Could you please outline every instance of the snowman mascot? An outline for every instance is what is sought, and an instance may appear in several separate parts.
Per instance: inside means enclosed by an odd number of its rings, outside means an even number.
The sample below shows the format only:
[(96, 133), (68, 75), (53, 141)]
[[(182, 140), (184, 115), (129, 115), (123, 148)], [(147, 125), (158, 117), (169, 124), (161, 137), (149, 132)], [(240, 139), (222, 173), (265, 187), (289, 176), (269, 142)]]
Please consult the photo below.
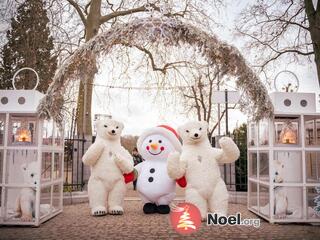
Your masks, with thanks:
[(184, 177), (175, 181), (168, 176), (167, 169), (167, 160), (169, 153), (177, 151), (181, 153), (181, 144), (175, 130), (167, 125), (161, 125), (156, 127), (148, 129), (142, 133), (137, 142), (138, 151), (145, 161), (135, 166), (135, 168), (138, 174), (137, 183), (137, 190), (144, 204), (143, 211), (146, 214), (156, 213), (167, 214), (170, 212), (169, 204), (175, 198), (175, 192), (176, 182), (182, 187), (186, 186), (185, 178)]

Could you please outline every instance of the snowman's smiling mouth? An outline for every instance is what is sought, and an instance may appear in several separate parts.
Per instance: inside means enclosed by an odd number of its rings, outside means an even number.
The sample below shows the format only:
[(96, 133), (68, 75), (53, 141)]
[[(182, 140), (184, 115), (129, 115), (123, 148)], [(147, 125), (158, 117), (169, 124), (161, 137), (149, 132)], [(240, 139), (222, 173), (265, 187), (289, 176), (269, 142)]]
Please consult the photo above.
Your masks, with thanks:
[(148, 150), (148, 152), (152, 155), (157, 155), (161, 154), (163, 150), (161, 150), (157, 153), (153, 153)]

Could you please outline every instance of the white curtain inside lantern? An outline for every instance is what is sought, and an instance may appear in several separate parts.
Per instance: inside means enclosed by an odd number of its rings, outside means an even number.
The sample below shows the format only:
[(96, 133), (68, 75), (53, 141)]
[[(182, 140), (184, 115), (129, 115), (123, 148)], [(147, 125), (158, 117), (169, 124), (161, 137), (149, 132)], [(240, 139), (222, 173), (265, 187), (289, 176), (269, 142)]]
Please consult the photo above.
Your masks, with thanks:
[(297, 130), (295, 126), (294, 126), (292, 122), (288, 121), (289, 122), (285, 122), (282, 129), (280, 133), (280, 143), (287, 144), (296, 144), (297, 142)]

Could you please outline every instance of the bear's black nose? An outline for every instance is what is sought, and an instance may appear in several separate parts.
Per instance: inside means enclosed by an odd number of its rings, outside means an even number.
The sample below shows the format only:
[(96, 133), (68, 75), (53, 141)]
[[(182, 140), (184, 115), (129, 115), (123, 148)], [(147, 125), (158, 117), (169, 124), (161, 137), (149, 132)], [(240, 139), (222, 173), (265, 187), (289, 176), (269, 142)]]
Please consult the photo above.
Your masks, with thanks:
[(112, 130), (113, 135), (115, 132), (115, 130)]
[(197, 133), (195, 133), (194, 136), (197, 137), (200, 135)]
[(34, 182), (34, 184), (37, 184), (37, 182)]

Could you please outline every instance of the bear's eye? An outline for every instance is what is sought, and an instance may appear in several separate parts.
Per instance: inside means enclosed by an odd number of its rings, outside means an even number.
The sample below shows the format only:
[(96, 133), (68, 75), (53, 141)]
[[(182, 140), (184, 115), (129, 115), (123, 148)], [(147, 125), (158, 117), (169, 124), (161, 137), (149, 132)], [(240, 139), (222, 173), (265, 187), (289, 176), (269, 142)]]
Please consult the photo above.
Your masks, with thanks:
[(189, 133), (189, 130), (186, 130), (187, 133)]
[(149, 142), (150, 143), (153, 141), (150, 139)]
[(162, 140), (157, 141), (160, 143), (162, 143)]
[(103, 126), (106, 128), (109, 126), (105, 125)]
[(199, 128), (200, 132), (202, 129), (203, 128)]
[(34, 177), (34, 176), (33, 172), (30, 176), (33, 177)]
[(116, 130), (117, 129), (120, 127), (116, 126)]

